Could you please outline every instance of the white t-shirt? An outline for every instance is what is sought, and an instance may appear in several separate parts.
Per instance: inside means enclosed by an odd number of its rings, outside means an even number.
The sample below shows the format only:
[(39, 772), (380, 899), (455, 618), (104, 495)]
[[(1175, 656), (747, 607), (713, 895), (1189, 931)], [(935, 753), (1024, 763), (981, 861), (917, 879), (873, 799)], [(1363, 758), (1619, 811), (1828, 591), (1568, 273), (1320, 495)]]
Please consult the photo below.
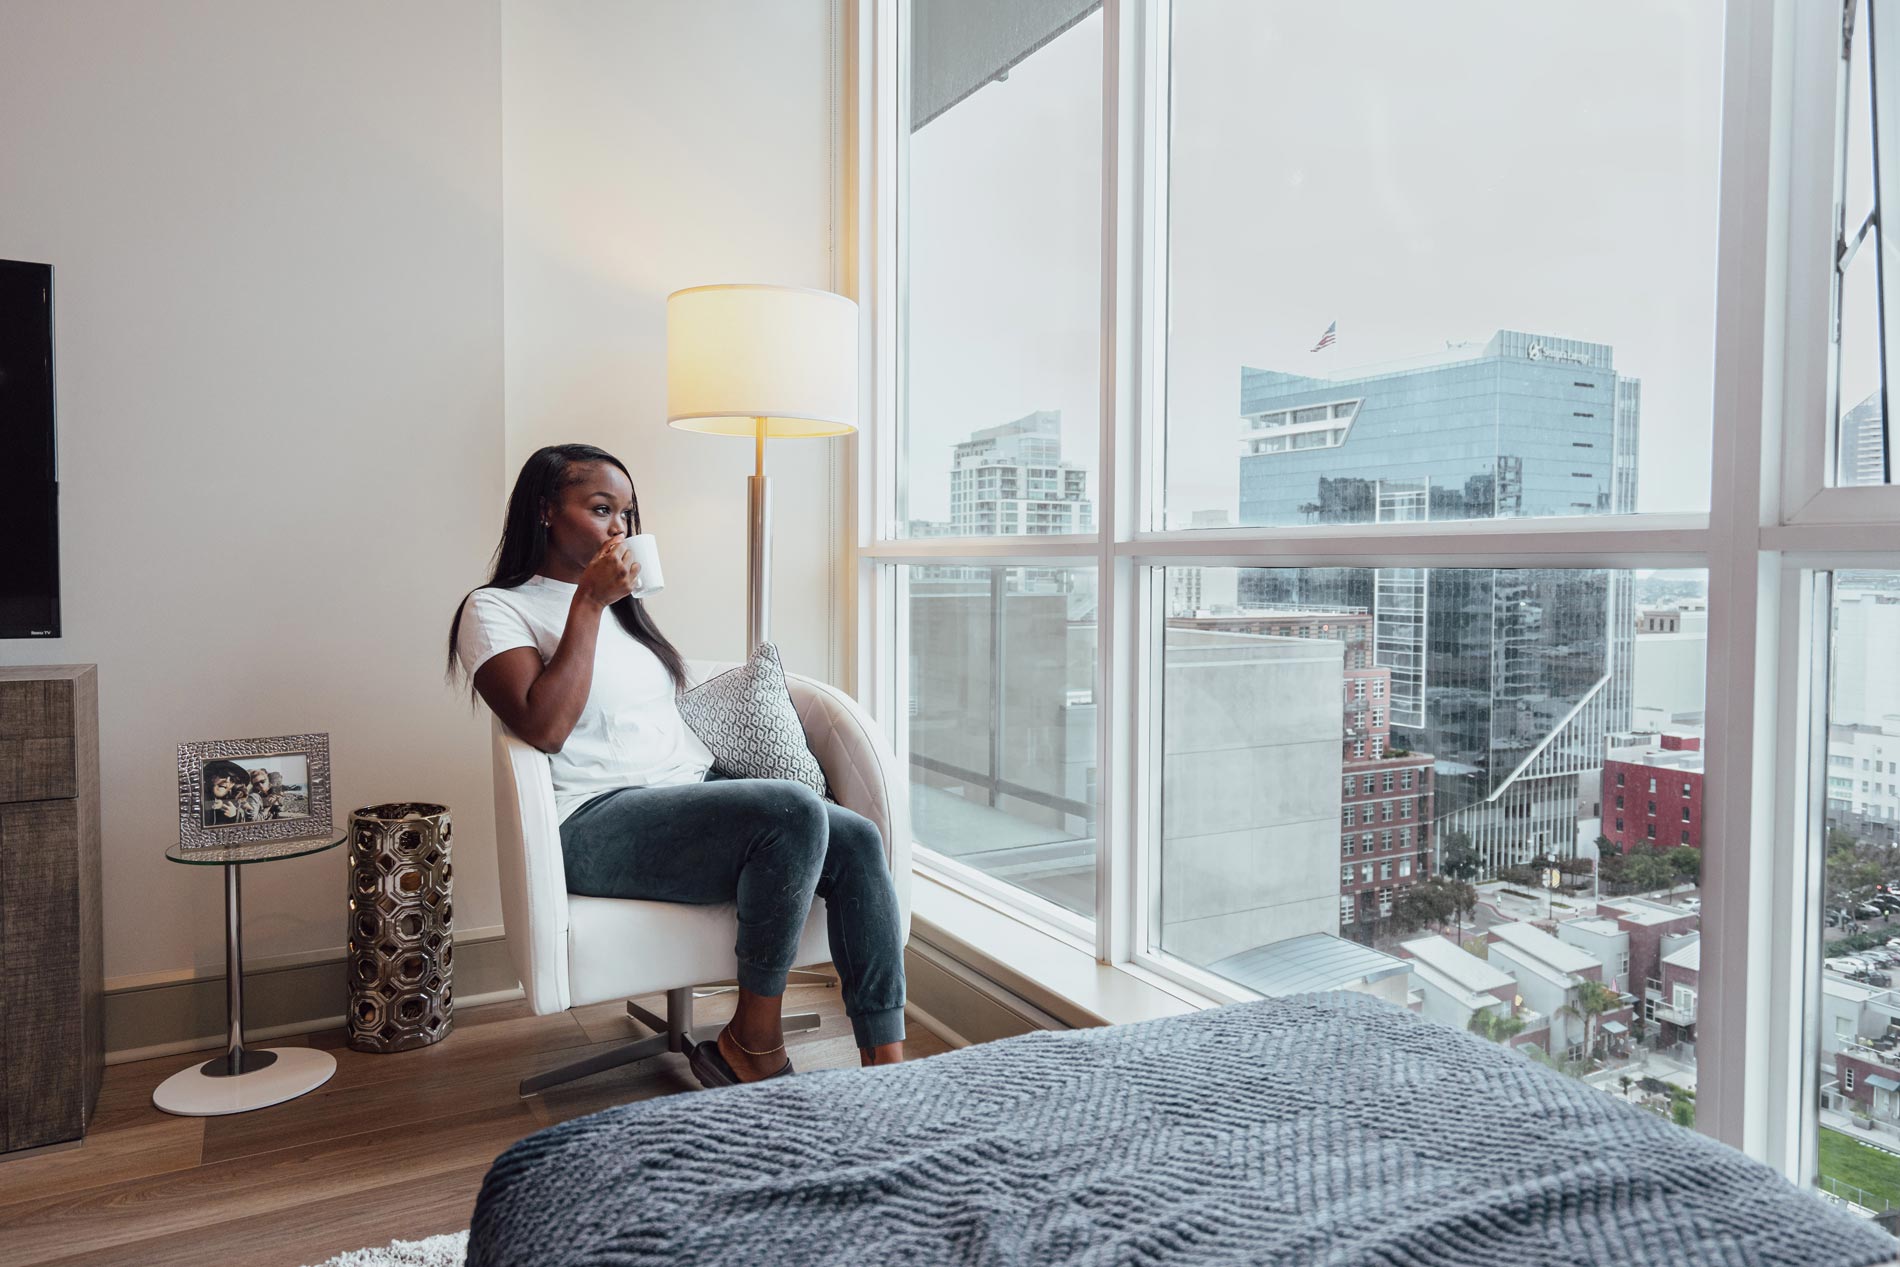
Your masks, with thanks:
[[(627, 633), (610, 611), (601, 615), (591, 687), (577, 722), (561, 749), (550, 758), (558, 814), (562, 821), (584, 802), (606, 791), (627, 787), (701, 782), (712, 763), (712, 754), (679, 715), (672, 681), (658, 657)], [(479, 588), (467, 600), (458, 629), (457, 655), (471, 677), (490, 657), (515, 647), (534, 646), (545, 665), (556, 652), (577, 586), (537, 575), (515, 589)]]

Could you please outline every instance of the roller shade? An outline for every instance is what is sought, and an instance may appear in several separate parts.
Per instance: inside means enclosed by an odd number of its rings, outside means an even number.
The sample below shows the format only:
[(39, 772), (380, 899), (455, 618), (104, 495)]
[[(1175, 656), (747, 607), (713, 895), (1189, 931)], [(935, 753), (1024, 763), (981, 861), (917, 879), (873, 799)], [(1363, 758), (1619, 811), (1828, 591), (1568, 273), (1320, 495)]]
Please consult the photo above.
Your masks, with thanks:
[(915, 132), (990, 81), (997, 79), (1100, 6), (1100, 0), (911, 0), (911, 127)]

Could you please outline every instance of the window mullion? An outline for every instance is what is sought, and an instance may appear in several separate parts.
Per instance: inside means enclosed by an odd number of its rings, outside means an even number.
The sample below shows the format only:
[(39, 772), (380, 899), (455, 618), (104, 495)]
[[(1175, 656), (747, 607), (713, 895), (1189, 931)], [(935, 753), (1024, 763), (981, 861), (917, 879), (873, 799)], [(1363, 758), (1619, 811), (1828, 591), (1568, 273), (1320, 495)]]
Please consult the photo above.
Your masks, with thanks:
[(1763, 655), (1773, 664), (1780, 628), (1772, 613), (1777, 578), (1759, 549), (1763, 507), (1778, 501), (1774, 468), (1763, 469), (1769, 417), (1762, 357), (1768, 312), (1771, 204), (1788, 186), (1776, 181), (1774, 160), (1786, 157), (1773, 128), (1776, 7), (1764, 1), (1731, 6), (1726, 27), (1713, 404), (1714, 416), (1731, 430), (1713, 450), (1706, 733), (1717, 738), (1707, 755), (1705, 839), (1723, 843), (1703, 857), (1702, 982), (1708, 1005), (1698, 1022), (1698, 1128), (1759, 1158), (1767, 1152), (1766, 1092), (1772, 1043), (1766, 1001), (1773, 970), (1764, 951), (1769, 893), (1766, 870), (1778, 823), (1773, 792), (1777, 694), (1757, 670)]
[(1105, 0), (1103, 7), (1102, 254), (1100, 343), (1101, 402), (1096, 571), (1097, 774), (1096, 955), (1104, 963), (1126, 962), (1132, 943), (1132, 882), (1135, 851), (1134, 723), (1135, 681), (1141, 647), (1134, 615), (1138, 603), (1133, 565), (1118, 557), (1117, 543), (1134, 535), (1140, 504), (1137, 484), (1142, 468), (1137, 393), (1140, 376), (1136, 354), (1141, 307), (1136, 278), (1139, 189), (1142, 180), (1140, 110), (1142, 78), (1139, 68), (1141, 0)]

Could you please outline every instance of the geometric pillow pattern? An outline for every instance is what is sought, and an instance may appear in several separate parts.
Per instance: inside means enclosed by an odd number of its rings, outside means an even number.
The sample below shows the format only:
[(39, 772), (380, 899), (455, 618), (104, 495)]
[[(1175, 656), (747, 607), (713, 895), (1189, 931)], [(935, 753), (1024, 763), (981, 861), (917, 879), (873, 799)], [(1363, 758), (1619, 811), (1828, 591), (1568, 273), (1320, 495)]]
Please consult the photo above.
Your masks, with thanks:
[(682, 717), (714, 755), (713, 769), (725, 777), (787, 779), (806, 784), (823, 797), (830, 797), (823, 769), (811, 752), (791, 698), (777, 647), (768, 642), (760, 644), (745, 664), (715, 676), (677, 698)]

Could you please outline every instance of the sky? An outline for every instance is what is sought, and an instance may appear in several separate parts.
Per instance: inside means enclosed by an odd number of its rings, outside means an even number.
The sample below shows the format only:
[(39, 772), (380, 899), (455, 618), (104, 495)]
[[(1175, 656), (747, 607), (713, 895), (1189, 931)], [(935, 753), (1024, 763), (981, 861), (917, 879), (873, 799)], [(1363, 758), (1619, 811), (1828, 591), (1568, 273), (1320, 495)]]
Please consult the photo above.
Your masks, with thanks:
[[(1585, 7), (1476, 1), (1429, 6), (1386, 0), (1350, 5), (1264, 5), (1255, 0), (1177, 0), (1172, 41), (1167, 270), (1167, 501), (1170, 526), (1185, 525), (1191, 511), (1237, 509), (1240, 367), (1327, 375), (1485, 341), (1500, 327), (1612, 344), (1618, 373), (1643, 379), (1638, 505), (1642, 511), (1705, 510), (1709, 491), (1722, 6), (1703, 0), (1610, 0)], [(1099, 11), (916, 133), (909, 161), (907, 398), (910, 518), (947, 519), (951, 446), (974, 431), (1044, 408), (1063, 412), (1064, 455), (1095, 472), (1100, 390), (1101, 17)], [(1334, 347), (1309, 351), (1331, 321), (1339, 326)]]

